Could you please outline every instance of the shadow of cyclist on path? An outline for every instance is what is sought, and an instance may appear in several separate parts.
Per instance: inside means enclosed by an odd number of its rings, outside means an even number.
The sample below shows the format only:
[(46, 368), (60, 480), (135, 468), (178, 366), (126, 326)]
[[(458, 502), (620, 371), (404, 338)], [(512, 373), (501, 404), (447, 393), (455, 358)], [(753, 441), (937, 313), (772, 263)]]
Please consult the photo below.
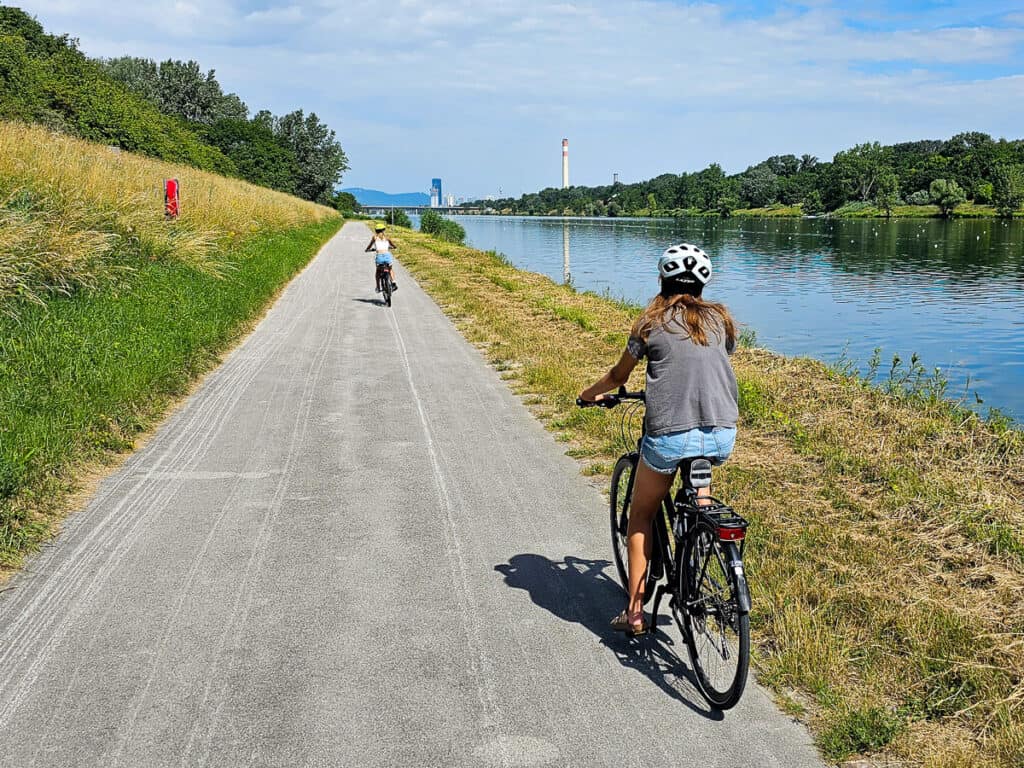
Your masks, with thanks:
[(722, 720), (723, 713), (709, 708), (698, 690), (692, 673), (680, 656), (685, 645), (668, 616), (660, 616), (659, 629), (643, 638), (633, 639), (609, 627), (609, 617), (621, 610), (625, 597), (621, 586), (604, 572), (607, 566), (614, 566), (608, 560), (589, 560), (568, 556), (560, 563), (537, 554), (522, 554), (511, 557), (508, 563), (495, 566), (495, 570), (503, 575), (508, 586), (527, 591), (534, 603), (565, 621), (580, 624), (594, 633), (602, 644), (614, 652), (620, 663), (645, 675), (667, 694), (683, 703), (695, 712), (713, 720)]

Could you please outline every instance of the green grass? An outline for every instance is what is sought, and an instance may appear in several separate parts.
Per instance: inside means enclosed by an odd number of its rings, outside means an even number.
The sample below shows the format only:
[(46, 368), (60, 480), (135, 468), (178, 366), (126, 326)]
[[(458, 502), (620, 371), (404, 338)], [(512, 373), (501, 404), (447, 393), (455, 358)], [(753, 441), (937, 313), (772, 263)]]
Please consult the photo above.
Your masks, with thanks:
[(851, 754), (872, 752), (888, 745), (906, 728), (906, 719), (893, 712), (877, 707), (868, 707), (846, 711), (818, 737), (818, 743), (825, 757), (830, 760), (839, 761)]
[(14, 567), (49, 534), (63, 500), (76, 485), (77, 468), (131, 448), (137, 435), (154, 426), (171, 401), (187, 392), (194, 379), (217, 363), (218, 357), (259, 317), (276, 293), (340, 227), (341, 219), (333, 219), (289, 231), (260, 234), (222, 257), (227, 277), (219, 278), (181, 263), (122, 254), (121, 262), (132, 269), (99, 289), (50, 298), (44, 304), (25, 302), (0, 318), (0, 567)]

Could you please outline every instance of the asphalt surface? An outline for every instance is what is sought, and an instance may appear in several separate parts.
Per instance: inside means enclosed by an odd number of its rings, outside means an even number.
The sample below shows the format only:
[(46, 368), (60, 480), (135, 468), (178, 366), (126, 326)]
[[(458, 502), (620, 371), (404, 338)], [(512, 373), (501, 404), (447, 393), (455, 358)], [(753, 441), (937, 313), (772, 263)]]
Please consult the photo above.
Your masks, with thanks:
[(351, 222), (290, 286), (257, 329), (67, 525), (61, 536), (0, 594), (0, 766), (670, 766), (820, 766), (809, 736), (752, 684), (736, 710), (711, 712), (689, 679), (685, 647), (673, 627), (660, 641), (639, 644), (609, 630), (607, 622), (624, 604), (610, 559), (604, 498), (399, 265), (394, 307), (375, 304), (372, 257), (361, 252), (369, 230)]

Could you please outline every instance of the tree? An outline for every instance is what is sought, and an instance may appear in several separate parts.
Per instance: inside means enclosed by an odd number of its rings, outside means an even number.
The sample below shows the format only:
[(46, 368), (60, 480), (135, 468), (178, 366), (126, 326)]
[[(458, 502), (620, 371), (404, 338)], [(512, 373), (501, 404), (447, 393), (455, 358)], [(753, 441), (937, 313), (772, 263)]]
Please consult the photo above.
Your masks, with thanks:
[(714, 162), (705, 169), (695, 174), (697, 205), (706, 211), (714, 209), (717, 201), (723, 196), (726, 183), (726, 177), (720, 165)]
[[(334, 195), (334, 205), (337, 210), (341, 212), (358, 212), (361, 207), (354, 195), (348, 192), (340, 191)], [(400, 225), (403, 226), (411, 226), (409, 225)]]
[(791, 154), (772, 157), (760, 164), (766, 166), (772, 172), (778, 176), (785, 177), (794, 175), (801, 170), (801, 161), (795, 156)]
[(858, 145), (848, 150), (836, 154), (833, 163), (833, 170), (850, 195), (856, 196), (862, 201), (870, 200), (880, 175), (886, 167), (887, 151), (877, 141)]
[(769, 168), (767, 164), (762, 164), (748, 169), (741, 177), (741, 197), (753, 207), (758, 208), (767, 206), (777, 201), (779, 186), (779, 176)]
[(1020, 165), (1009, 166), (1001, 163), (994, 168), (993, 175), (993, 203), (999, 216), (1005, 218), (1011, 218), (1024, 201), (1024, 166)]
[[(405, 211), (401, 209), (392, 208), (384, 215), (384, 220), (392, 225), (411, 229), (412, 225), (411, 221)], [(348, 193), (338, 193), (341, 194), (350, 194)]]
[(938, 205), (943, 216), (949, 218), (956, 206), (966, 201), (966, 194), (956, 181), (943, 179), (936, 179), (929, 187), (930, 198), (934, 204)]
[(159, 68), (155, 61), (138, 57), (125, 56), (107, 60), (102, 60), (101, 64), (108, 75), (119, 81), (135, 92), (141, 95), (153, 104), (160, 105), (160, 91)]
[(891, 217), (892, 213), (892, 208), (899, 203), (899, 181), (895, 173), (890, 170), (885, 170), (878, 178), (876, 191), (875, 204), (884, 211), (887, 218)]
[(107, 74), (154, 104), (164, 113), (192, 122), (210, 125), (224, 119), (247, 120), (249, 109), (236, 94), (224, 94), (213, 69), (203, 74), (197, 61), (168, 60), (158, 65), (154, 60), (125, 56), (99, 62)]
[(817, 189), (812, 189), (803, 199), (801, 202), (803, 213), (810, 215), (816, 215), (824, 212), (825, 208), (820, 194)]
[[(296, 182), (296, 194), (307, 199), (318, 202), (329, 202), (331, 192), (340, 181), (342, 173), (349, 168), (346, 156), (336, 138), (335, 133), (312, 112), (307, 117), (301, 109), (272, 120), (275, 134), (295, 155), (299, 170)], [(257, 115), (257, 120), (266, 120), (262, 115)]]
[(222, 119), (203, 131), (207, 141), (218, 148), (234, 162), (241, 177), (253, 183), (294, 194), (299, 173), (299, 165), (293, 152), (279, 141), (271, 129), (264, 122), (233, 119)]
[(993, 167), (996, 161), (997, 146), (989, 134), (974, 131), (957, 134), (942, 145), (942, 154), (949, 158), (953, 171), (953, 176), (948, 178), (954, 178), (963, 189), (973, 191), (978, 185), (991, 177)]
[(727, 218), (731, 216), (734, 209), (738, 207), (738, 199), (733, 195), (728, 193), (724, 193), (717, 198), (711, 210), (718, 214), (719, 218)]

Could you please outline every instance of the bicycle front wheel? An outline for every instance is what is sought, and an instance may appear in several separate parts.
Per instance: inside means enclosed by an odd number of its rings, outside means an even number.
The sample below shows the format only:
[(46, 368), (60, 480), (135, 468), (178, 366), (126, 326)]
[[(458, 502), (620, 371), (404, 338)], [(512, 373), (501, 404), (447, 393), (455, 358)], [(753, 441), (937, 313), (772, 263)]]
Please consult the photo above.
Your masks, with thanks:
[(740, 558), (736, 546), (719, 540), (717, 531), (707, 524), (699, 524), (688, 539), (679, 571), (679, 595), (685, 595), (684, 613), (687, 624), (686, 640), (693, 670), (702, 693), (712, 705), (720, 709), (729, 709), (739, 701), (745, 687), (749, 664), (749, 614), (741, 609), (734, 566)]
[[(616, 464), (612, 474), (610, 494), (610, 525), (613, 555), (621, 584), (625, 592), (629, 594), (627, 536), (633, 489), (638, 459), (637, 454), (629, 454), (621, 457)], [(644, 600), (645, 604), (653, 595), (655, 580), (649, 565), (644, 588)]]

